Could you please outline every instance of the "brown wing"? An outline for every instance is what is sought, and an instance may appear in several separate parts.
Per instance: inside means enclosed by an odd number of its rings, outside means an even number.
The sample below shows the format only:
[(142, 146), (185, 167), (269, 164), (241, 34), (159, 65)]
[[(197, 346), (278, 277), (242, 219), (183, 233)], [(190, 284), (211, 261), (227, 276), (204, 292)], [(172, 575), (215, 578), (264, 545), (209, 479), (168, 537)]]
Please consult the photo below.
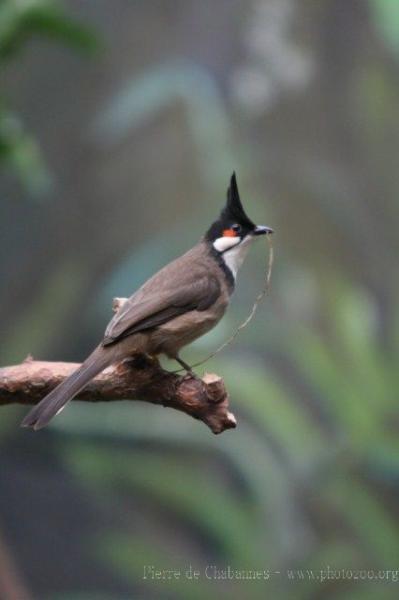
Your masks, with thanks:
[(158, 294), (153, 285), (147, 291), (145, 287), (140, 289), (130, 298), (126, 302), (110, 322), (106, 330), (103, 345), (108, 345), (131, 334), (158, 326), (186, 312), (193, 310), (204, 311), (215, 302), (220, 293), (220, 285), (218, 279), (211, 274), (195, 279), (189, 280), (183, 285), (178, 280), (174, 286), (174, 278), (160, 282), (160, 287)]

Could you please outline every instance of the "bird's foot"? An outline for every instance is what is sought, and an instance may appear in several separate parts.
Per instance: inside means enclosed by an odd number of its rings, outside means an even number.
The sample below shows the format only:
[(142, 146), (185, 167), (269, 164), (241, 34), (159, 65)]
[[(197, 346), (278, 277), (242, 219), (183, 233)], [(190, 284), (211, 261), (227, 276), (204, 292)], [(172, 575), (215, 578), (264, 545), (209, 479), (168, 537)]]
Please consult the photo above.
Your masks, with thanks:
[(191, 379), (195, 379), (199, 380), (200, 378), (192, 369), (190, 365), (189, 365), (178, 356), (176, 356), (175, 359), (187, 373), (184, 376), (184, 378)]
[(150, 367), (153, 367), (156, 362), (158, 362), (156, 358), (148, 354), (142, 353), (138, 353), (133, 355), (126, 360), (130, 365), (136, 369), (143, 370)]

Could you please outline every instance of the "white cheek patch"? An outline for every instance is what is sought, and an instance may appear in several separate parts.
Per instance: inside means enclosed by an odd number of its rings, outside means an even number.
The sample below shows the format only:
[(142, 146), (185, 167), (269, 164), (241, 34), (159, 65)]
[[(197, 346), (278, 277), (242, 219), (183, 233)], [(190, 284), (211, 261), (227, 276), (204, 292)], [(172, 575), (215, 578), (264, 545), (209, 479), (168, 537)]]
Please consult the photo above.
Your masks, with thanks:
[(215, 249), (219, 252), (223, 252), (235, 246), (240, 243), (240, 237), (236, 237), (224, 236), (219, 238), (218, 238), (214, 241), (213, 245)]

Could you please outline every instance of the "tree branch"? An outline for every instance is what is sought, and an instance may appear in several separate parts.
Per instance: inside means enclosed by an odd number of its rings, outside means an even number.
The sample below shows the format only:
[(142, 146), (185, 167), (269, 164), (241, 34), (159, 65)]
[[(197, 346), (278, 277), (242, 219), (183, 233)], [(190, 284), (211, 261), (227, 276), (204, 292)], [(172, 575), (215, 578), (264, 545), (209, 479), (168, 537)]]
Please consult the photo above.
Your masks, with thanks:
[[(139, 400), (174, 408), (204, 422), (215, 434), (236, 426), (235, 416), (228, 411), (228, 396), (222, 379), (214, 374), (207, 374), (201, 379), (188, 375), (183, 376), (168, 372), (162, 369), (158, 360), (143, 355), (139, 355), (106, 369), (91, 381), (83, 391), (78, 395), (76, 399), (94, 402), (122, 400)], [(0, 406), (15, 403), (28, 405), (37, 403), (57, 385), (80, 365), (73, 363), (36, 361), (29, 357), (19, 365), (0, 368)]]

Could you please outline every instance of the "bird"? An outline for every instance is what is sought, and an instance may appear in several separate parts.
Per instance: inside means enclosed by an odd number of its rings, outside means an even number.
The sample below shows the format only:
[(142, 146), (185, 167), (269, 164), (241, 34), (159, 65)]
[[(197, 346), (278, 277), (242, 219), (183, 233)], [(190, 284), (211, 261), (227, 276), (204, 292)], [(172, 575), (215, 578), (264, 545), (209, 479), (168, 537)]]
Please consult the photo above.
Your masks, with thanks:
[(242, 264), (253, 241), (260, 236), (273, 234), (273, 228), (261, 225), (255, 225), (245, 212), (240, 198), (235, 171), (230, 178), (225, 205), (217, 218), (197, 244), (185, 253), (165, 266), (149, 279), (122, 304), (109, 323), (102, 340), (81, 366), (49, 393), (23, 419), (21, 426), (37, 430), (47, 425), (65, 406), (74, 397), (99, 373), (109, 366), (136, 355), (158, 356), (162, 354), (177, 361), (187, 372), (192, 373), (190, 366), (180, 357), (180, 350), (212, 329), (224, 315), (235, 287), (237, 273)]

